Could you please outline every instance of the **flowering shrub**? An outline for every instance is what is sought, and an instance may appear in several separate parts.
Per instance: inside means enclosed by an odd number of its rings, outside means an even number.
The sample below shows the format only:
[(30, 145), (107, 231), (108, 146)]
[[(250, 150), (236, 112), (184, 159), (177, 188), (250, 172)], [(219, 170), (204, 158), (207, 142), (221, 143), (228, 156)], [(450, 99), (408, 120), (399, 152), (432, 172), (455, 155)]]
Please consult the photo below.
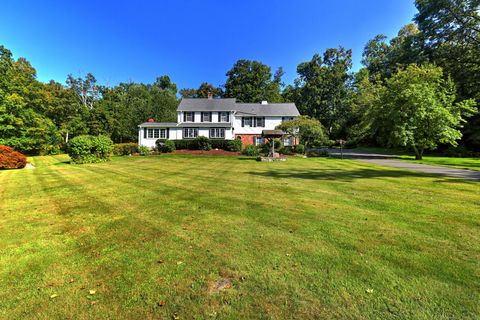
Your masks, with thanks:
[(23, 168), (26, 166), (27, 160), (26, 162), (26, 157), (22, 154), (21, 153), (14, 150), (10, 147), (4, 145), (0, 145), (0, 169), (18, 169)]

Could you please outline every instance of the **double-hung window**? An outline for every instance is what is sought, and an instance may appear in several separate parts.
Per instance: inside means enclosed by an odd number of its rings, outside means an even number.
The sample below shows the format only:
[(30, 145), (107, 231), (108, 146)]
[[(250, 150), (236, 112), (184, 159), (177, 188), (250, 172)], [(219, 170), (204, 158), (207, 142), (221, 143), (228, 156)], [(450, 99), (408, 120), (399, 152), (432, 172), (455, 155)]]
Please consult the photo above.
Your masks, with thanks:
[(242, 120), (242, 127), (252, 127), (252, 117), (243, 117)]
[(158, 139), (159, 137), (159, 129), (149, 128), (147, 130), (147, 138), (152, 139), (154, 138)]
[(227, 112), (219, 112), (219, 117), (218, 122), (229, 122), (229, 113)]
[(186, 138), (196, 138), (198, 135), (198, 128), (184, 128), (183, 131), (183, 137)]
[(264, 143), (264, 138), (260, 136), (256, 136), (254, 140), (254, 144), (257, 146), (263, 145)]
[(210, 128), (210, 138), (225, 138), (225, 128)]
[(282, 123), (286, 121), (289, 121), (294, 119), (294, 117), (282, 117)]
[(212, 113), (210, 112), (202, 112), (201, 115), (202, 116), (201, 121), (204, 122), (211, 122), (212, 120)]
[(184, 112), (184, 122), (194, 122), (194, 112)]
[(255, 117), (254, 120), (254, 126), (257, 127), (265, 127), (265, 118), (263, 117)]
[(159, 131), (159, 137), (160, 139), (164, 139), (168, 138), (166, 136), (166, 129), (159, 129), (160, 133)]

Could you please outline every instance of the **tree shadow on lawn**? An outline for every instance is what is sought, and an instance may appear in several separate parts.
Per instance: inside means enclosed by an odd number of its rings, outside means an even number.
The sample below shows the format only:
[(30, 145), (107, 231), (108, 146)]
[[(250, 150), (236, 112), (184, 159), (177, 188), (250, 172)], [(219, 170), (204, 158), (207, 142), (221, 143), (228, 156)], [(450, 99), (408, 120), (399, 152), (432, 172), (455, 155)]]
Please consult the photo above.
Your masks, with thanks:
[(438, 178), (433, 182), (450, 182), (477, 183), (473, 181), (460, 178), (456, 178), (433, 174), (403, 170), (373, 169), (364, 168), (362, 169), (349, 170), (331, 169), (319, 169), (297, 170), (284, 170), (256, 171), (245, 172), (248, 174), (282, 179), (287, 178), (314, 180), (321, 180), (344, 181), (351, 182), (357, 179), (382, 178), (403, 178), (407, 177), (422, 178)]

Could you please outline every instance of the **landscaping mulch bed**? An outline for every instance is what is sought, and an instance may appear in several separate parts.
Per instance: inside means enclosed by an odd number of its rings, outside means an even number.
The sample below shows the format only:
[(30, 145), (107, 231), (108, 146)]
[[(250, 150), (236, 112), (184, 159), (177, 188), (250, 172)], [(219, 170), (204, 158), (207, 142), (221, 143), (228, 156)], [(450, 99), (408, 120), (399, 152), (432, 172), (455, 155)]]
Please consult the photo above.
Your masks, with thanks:
[(215, 150), (213, 149), (208, 151), (202, 150), (177, 150), (173, 152), (176, 154), (181, 154), (200, 155), (209, 155), (228, 156), (238, 156), (242, 153), (238, 152), (234, 152), (222, 150), (221, 149)]

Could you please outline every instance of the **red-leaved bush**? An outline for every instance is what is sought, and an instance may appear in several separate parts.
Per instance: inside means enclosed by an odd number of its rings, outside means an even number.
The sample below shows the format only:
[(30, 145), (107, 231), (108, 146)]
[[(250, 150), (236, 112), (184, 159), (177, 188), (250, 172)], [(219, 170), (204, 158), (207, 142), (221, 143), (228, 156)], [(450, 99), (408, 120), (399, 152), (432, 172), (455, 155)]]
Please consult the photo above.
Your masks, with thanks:
[(4, 145), (0, 145), (0, 169), (17, 169), (24, 168), (26, 165), (27, 161), (25, 156), (19, 152), (18, 152), (14, 150), (10, 147)]

